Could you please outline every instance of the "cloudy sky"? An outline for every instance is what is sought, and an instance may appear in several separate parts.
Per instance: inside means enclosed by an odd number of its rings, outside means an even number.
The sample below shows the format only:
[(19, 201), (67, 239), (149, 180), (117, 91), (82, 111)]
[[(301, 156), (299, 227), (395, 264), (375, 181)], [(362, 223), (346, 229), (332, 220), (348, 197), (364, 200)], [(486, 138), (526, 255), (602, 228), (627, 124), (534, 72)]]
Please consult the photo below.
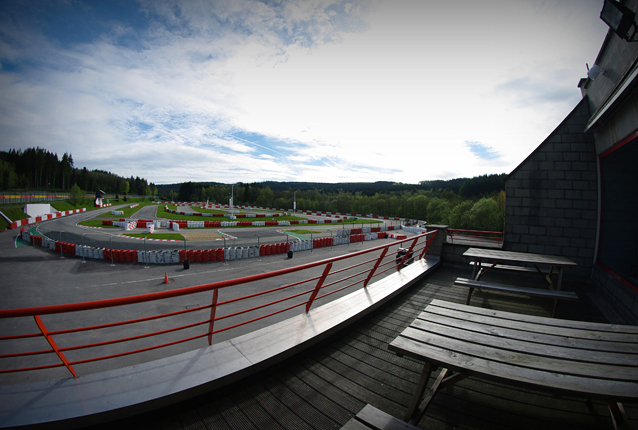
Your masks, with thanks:
[(599, 18), (603, 0), (310, 0), (306, 1), (200, 0), (0, 0), (0, 150), (40, 146), (59, 154), (72, 153), (76, 167), (107, 170), (123, 176), (141, 176), (156, 184), (186, 181), (253, 182), (262, 181), (365, 182), (381, 180), (412, 182), (510, 172), (550, 133), (581, 99), (577, 81), (586, 75), (586, 63), (593, 64), (608, 29)]

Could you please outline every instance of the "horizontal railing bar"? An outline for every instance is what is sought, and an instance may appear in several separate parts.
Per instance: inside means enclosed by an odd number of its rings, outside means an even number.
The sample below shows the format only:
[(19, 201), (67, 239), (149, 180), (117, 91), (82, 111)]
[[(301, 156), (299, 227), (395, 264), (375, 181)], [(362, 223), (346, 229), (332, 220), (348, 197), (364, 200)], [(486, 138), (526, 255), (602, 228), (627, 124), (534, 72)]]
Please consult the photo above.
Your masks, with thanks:
[(96, 357), (89, 359), (80, 360), (72, 362), (69, 362), (70, 365), (83, 364), (107, 359), (116, 358), (161, 348), (178, 344), (186, 342), (200, 338), (208, 335), (208, 333), (203, 333), (205, 334), (197, 335), (192, 337), (179, 340), (163, 344), (126, 352), (110, 355), (108, 356)]
[(253, 308), (244, 310), (229, 314), (220, 317), (216, 317), (215, 320), (216, 321), (228, 318), (246, 313), (266, 307), (275, 304), (279, 303), (308, 294), (309, 294), (314, 290), (310, 289), (296, 294), (288, 297), (283, 298), (273, 302), (257, 306)]
[(78, 328), (53, 331), (49, 332), (49, 335), (56, 335), (80, 332), (85, 331), (116, 327), (129, 324), (143, 322), (178, 315), (197, 311), (209, 308), (212, 306), (210, 305), (203, 305), (198, 307), (162, 314), (131, 320), (122, 321), (113, 323)]
[(269, 293), (276, 292), (280, 290), (299, 285), (309, 282), (313, 280), (316, 280), (320, 278), (320, 276), (316, 276), (318, 277), (311, 278), (290, 284), (289, 284), (272, 289), (237, 298), (219, 302), (216, 306), (219, 306), (227, 304), (232, 303), (246, 299), (252, 298)]
[(9, 340), (14, 340), (28, 338), (38, 337), (42, 337), (43, 336), (41, 332), (36, 333), (24, 334), (18, 335), (4, 336), (0, 337), (0, 341)]
[(322, 295), (317, 297), (316, 299), (320, 299), (321, 298), (326, 297), (335, 293), (342, 291), (355, 285), (359, 283), (362, 283), (366, 280), (364, 279), (357, 281), (350, 284), (342, 287), (335, 290)]
[(227, 327), (213, 331), (213, 334), (219, 333), (235, 328), (270, 317), (289, 310), (293, 309), (297, 307), (306, 305), (308, 301), (305, 301), (289, 307), (279, 310), (269, 314), (254, 318), (254, 319), (240, 323)]
[(150, 333), (143, 334), (125, 338), (115, 339), (107, 341), (90, 344), (79, 345), (68, 347), (58, 349), (63, 352), (108, 345), (146, 338), (150, 337), (169, 333), (190, 328), (201, 325), (209, 323), (209, 320), (205, 320), (200, 322), (192, 323), (187, 325)]
[(368, 269), (363, 271), (355, 273), (349, 276), (323, 285), (322, 288), (323, 289), (336, 284), (340, 283), (361, 275), (370, 271), (370, 269)]
[(50, 353), (55, 353), (55, 350), (51, 349), (47, 349), (49, 350), (42, 350), (38, 351), (26, 352), (7, 354), (0, 355), (0, 359), (7, 358), (12, 358), (24, 356), (37, 355), (45, 354)]

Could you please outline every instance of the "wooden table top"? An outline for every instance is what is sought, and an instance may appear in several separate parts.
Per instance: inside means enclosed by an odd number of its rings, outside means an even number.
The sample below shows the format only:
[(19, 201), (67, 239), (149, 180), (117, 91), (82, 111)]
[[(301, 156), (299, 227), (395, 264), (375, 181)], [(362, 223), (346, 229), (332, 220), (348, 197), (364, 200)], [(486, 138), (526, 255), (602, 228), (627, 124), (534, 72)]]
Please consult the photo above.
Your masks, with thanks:
[(389, 350), (465, 374), (489, 378), (496, 378), (519, 382), (555, 391), (580, 394), (585, 397), (611, 399), (618, 401), (629, 400), (638, 401), (638, 326), (627, 326), (554, 319), (479, 308), (437, 300), (433, 300), (417, 318), (389, 346)]
[(477, 248), (470, 248), (464, 252), (463, 256), (480, 260), (484, 260), (505, 261), (525, 263), (567, 267), (576, 267), (577, 264), (568, 258), (563, 256), (555, 256), (529, 253)]

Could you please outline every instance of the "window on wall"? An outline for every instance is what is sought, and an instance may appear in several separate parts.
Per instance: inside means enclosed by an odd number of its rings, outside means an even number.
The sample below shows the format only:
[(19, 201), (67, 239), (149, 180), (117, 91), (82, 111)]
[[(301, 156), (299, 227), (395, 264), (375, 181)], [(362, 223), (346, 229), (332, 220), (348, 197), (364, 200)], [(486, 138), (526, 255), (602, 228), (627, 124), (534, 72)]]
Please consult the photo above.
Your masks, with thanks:
[(601, 194), (601, 208), (599, 246), (597, 264), (628, 286), (638, 292), (638, 132), (634, 134), (600, 156)]

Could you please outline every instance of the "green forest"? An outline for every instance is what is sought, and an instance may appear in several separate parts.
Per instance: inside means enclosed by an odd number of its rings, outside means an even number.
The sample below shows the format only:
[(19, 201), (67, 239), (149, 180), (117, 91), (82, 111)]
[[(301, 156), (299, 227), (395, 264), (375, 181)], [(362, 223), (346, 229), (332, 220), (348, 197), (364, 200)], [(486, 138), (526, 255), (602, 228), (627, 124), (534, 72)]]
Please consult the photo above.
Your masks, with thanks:
[(22, 150), (0, 151), (0, 189), (8, 191), (17, 189), (70, 191), (74, 184), (88, 193), (94, 193), (98, 190), (102, 190), (108, 193), (115, 193), (150, 196), (157, 195), (157, 189), (154, 184), (148, 184), (146, 179), (136, 177), (124, 178), (112, 173), (100, 170), (87, 170), (87, 168), (76, 168), (71, 154), (65, 152), (61, 158), (55, 153), (38, 147)]
[(214, 182), (188, 182), (179, 184), (155, 185), (140, 177), (125, 178), (106, 171), (75, 167), (72, 155), (66, 152), (61, 157), (44, 149), (37, 147), (24, 150), (0, 151), (0, 189), (7, 191), (20, 189), (45, 190), (69, 192), (79, 200), (84, 192), (91, 194), (98, 190), (111, 194), (154, 196), (171, 201), (206, 201), (227, 204), (232, 192), (235, 204), (269, 207), (287, 210), (293, 208), (294, 200), (298, 210), (325, 211), (358, 214), (368, 214), (415, 219), (425, 221), (431, 224), (448, 224), (451, 228), (493, 231), (503, 231), (505, 204), (504, 182), (506, 175), (501, 174), (446, 180), (422, 181), (416, 185), (385, 181), (370, 183), (325, 183), (268, 181), (256, 183), (240, 183), (233, 185)]
[(422, 220), (432, 224), (447, 224), (453, 228), (490, 231), (503, 231), (505, 206), (504, 173), (444, 181), (424, 181), (418, 184), (406, 184), (386, 182), (364, 183), (336, 183), (278, 182), (240, 183), (233, 185), (214, 183), (187, 183), (157, 186), (161, 198), (171, 201), (207, 201), (213, 203), (228, 203), (232, 192), (235, 205), (253, 205), (287, 210), (292, 208), (295, 200), (297, 210), (324, 211), (358, 214), (373, 214)]

